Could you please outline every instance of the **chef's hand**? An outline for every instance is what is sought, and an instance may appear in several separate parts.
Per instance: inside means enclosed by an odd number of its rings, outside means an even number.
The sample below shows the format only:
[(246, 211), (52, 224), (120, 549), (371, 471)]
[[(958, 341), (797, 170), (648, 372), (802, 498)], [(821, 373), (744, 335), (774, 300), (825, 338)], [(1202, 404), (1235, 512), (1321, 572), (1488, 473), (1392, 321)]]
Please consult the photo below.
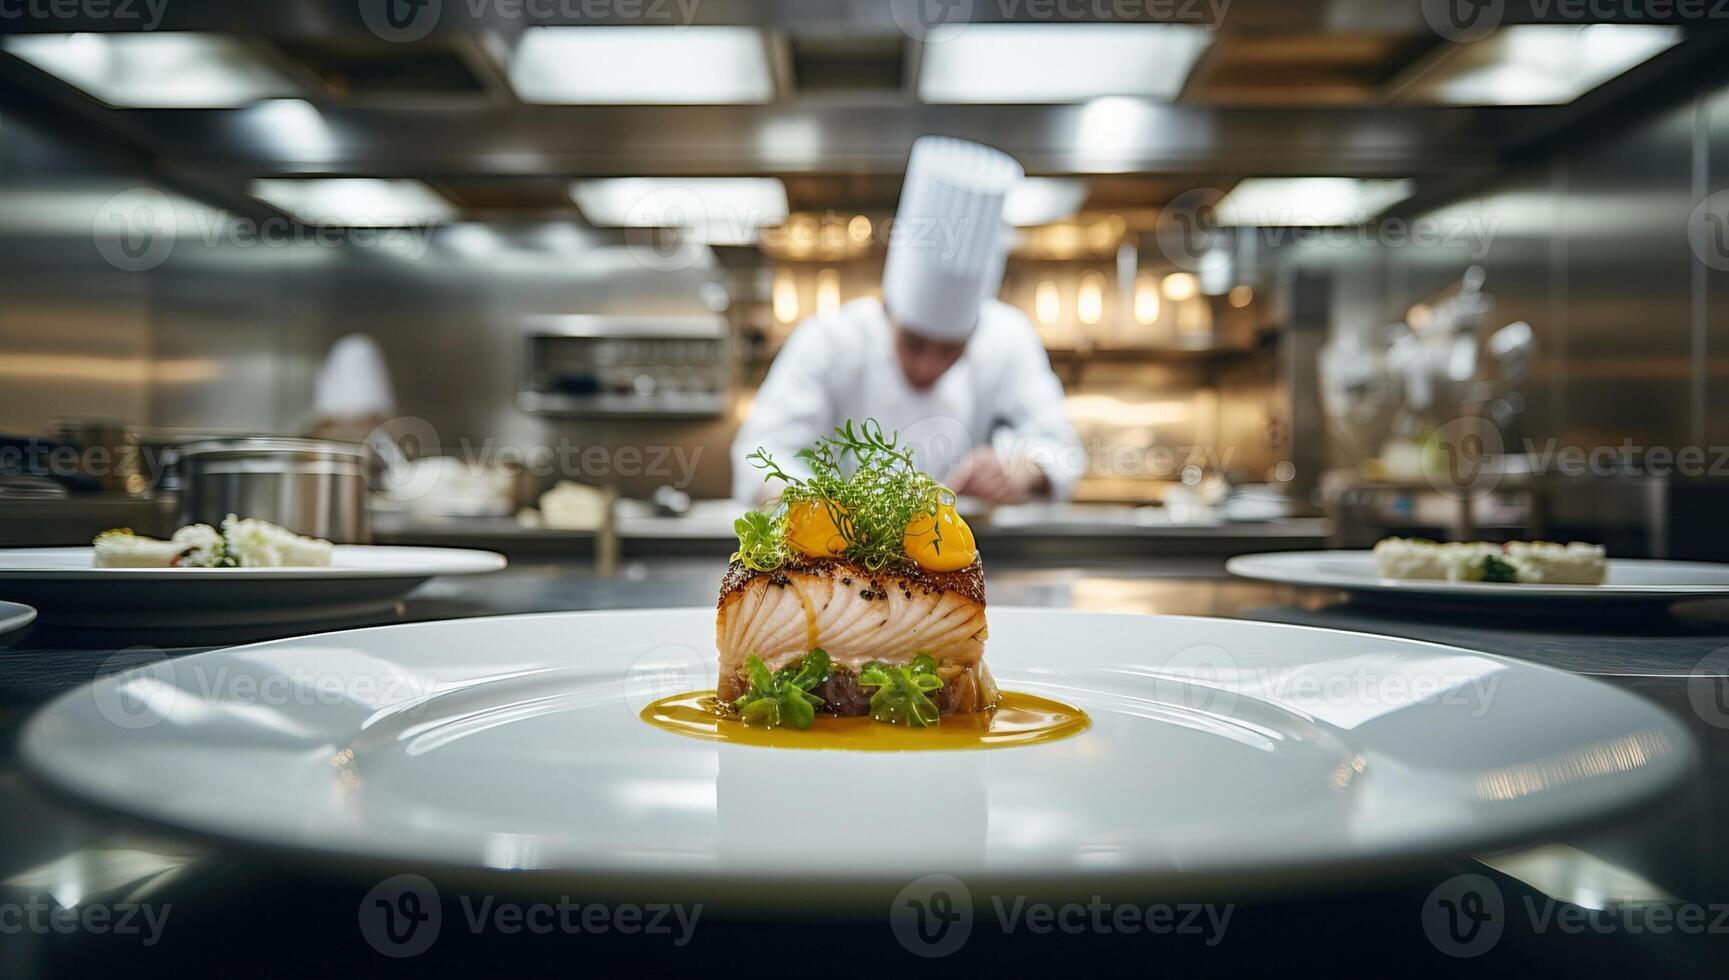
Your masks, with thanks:
[(992, 505), (1013, 503), (1048, 493), (1050, 489), (1048, 478), (1036, 464), (1023, 457), (1005, 461), (989, 446), (974, 450), (956, 469), (950, 477), (949, 486), (958, 495), (972, 496)]

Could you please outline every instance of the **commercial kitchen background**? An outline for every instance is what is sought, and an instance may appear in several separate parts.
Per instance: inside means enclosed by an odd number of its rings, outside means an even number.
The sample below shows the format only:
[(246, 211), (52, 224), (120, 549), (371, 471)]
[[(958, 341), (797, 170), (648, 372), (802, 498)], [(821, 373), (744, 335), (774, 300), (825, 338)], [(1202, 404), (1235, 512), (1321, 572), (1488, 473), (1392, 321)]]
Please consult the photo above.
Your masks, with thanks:
[[(1630, 66), (1582, 92), (1550, 91), (1519, 69), (1521, 31), (1607, 31), (1513, 2), (1496, 34), (1462, 46), (1437, 33), (1422, 5), (1238, 2), (1202, 26), (1208, 46), (1168, 101), (1107, 95), (1060, 104), (937, 104), (918, 95), (934, 44), (908, 35), (885, 4), (697, 4), (695, 24), (758, 27), (773, 91), (758, 105), (533, 105), (512, 87), (510, 60), (528, 25), (449, 12), (424, 40), (399, 44), (370, 33), (349, 4), (287, 3), (259, 12), (245, 33), (223, 34), (224, 4), (172, 4), (161, 30), (211, 31), (281, 80), (269, 99), (231, 108), (109, 108), (24, 58), (24, 33), (8, 37), (0, 77), (0, 433), (39, 436), (64, 418), (105, 418), (154, 429), (295, 434), (310, 426), (314, 374), (334, 339), (356, 331), (374, 336), (386, 355), (400, 415), (426, 420), (445, 446), (684, 446), (703, 453), (686, 490), (699, 500), (728, 493), (727, 445), (775, 348), (799, 316), (874, 290), (904, 154), (914, 136), (935, 131), (999, 145), (1073, 199), (1052, 222), (1022, 229), (1002, 295), (1038, 322), (1096, 460), (1124, 449), (1215, 450), (1204, 476), (1290, 488), (1296, 513), (1358, 514), (1367, 532), (1430, 522), (1404, 490), (1375, 491), (1381, 433), (1326, 419), (1315, 352), (1328, 338), (1366, 338), (1446, 299), (1475, 265), (1495, 303), (1482, 332), (1521, 319), (1533, 327), (1536, 353), (1504, 432), (1513, 445), (1706, 447), (1729, 443), (1729, 274), (1703, 202), (1729, 188), (1729, 45), (1719, 21), (1644, 17), (1643, 36), (1591, 42)], [(709, 411), (658, 417), (533, 411), (525, 337), (548, 314), (716, 316), (725, 316), (724, 342), (691, 356), (717, 364), (725, 393)], [(573, 181), (614, 177), (779, 177), (791, 212), (748, 245), (686, 243), (668, 260), (668, 236), (597, 226), (573, 200)], [(1345, 228), (1236, 228), (1222, 267), (1171, 254), (1174, 221), (1248, 178), (1288, 176), (1409, 180), (1396, 202)], [(252, 195), (257, 180), (324, 175), (423, 180), (448, 210), (447, 219), (394, 239), (307, 222), (308, 234), (259, 243), (231, 233), (283, 215)], [(1632, 475), (1624, 504), (1600, 477), (1588, 494), (1560, 497), (1548, 526), (1596, 532), (1623, 552), (1690, 557), (1717, 545), (1668, 530), (1691, 497)], [(165, 257), (133, 261), (113, 249), (139, 188), (159, 189), (177, 201)], [(1102, 465), (1080, 487), (1083, 502), (1155, 503), (1182, 479), (1181, 467), (1121, 476)], [(524, 504), (560, 476), (615, 486), (623, 497), (647, 497), (667, 476), (621, 474), (555, 473), (524, 492)], [(1538, 105), (1446, 104), (1483, 62), (1504, 71), (1493, 91), (1457, 100)], [(1070, 73), (1092, 42), (1050, 50), (1040, 72)], [(103, 31), (121, 24), (23, 22), (6, 30)], [(1021, 14), (1022, 26), (1056, 38), (1077, 27)], [(41, 540), (15, 521), (6, 543)], [(1410, 240), (1399, 229), (1438, 230), (1442, 240)], [(1325, 471), (1347, 475), (1328, 500)]]

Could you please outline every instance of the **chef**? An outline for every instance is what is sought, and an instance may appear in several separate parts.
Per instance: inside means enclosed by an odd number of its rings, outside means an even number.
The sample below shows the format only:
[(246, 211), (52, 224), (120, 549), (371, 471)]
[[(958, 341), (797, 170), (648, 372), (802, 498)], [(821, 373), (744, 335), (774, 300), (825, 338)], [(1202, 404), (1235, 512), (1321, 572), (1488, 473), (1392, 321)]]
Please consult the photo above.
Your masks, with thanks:
[(1068, 498), (1085, 465), (1075, 433), (1064, 412), (1063, 391), (1035, 329), (1023, 313), (997, 300), (1007, 249), (1002, 203), (1024, 172), (1011, 157), (990, 147), (941, 136), (924, 136), (913, 146), (886, 257), (882, 298), (863, 298), (798, 324), (773, 364), (731, 449), (734, 498), (756, 504), (774, 493), (745, 456), (761, 446), (791, 473), (799, 471), (795, 453), (849, 420), (873, 419), (917, 449), (917, 463), (958, 493), (993, 503)]

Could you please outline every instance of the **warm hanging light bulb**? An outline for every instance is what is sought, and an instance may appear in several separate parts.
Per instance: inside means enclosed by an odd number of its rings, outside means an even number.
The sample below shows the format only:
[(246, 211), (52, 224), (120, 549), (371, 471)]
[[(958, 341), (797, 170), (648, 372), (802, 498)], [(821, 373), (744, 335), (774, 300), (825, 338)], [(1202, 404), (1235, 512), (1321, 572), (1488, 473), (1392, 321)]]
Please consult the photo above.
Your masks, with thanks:
[(772, 307), (775, 318), (782, 323), (791, 323), (798, 319), (799, 311), (799, 302), (797, 285), (792, 273), (784, 268), (775, 272), (772, 289)]
[(841, 305), (840, 290), (840, 281), (838, 271), (832, 268), (824, 268), (818, 273), (816, 295), (816, 310), (819, 315), (826, 315), (836, 313)]
[(1035, 292), (1035, 315), (1039, 323), (1045, 325), (1055, 325), (1060, 314), (1060, 296), (1057, 285), (1052, 281), (1046, 280), (1039, 283)]
[(1242, 284), (1232, 287), (1228, 294), (1228, 303), (1234, 308), (1245, 308), (1253, 301), (1254, 295), (1253, 288), (1247, 285)]
[(1199, 294), (1199, 284), (1197, 279), (1193, 274), (1185, 272), (1179, 272), (1166, 275), (1162, 282), (1162, 291), (1165, 298), (1174, 302), (1182, 302), (1190, 299)]
[(1143, 325), (1150, 325), (1156, 322), (1160, 316), (1161, 304), (1156, 280), (1149, 276), (1144, 276), (1137, 281), (1134, 297), (1134, 314), (1137, 322)]
[(1089, 271), (1081, 277), (1077, 298), (1077, 316), (1081, 323), (1090, 326), (1099, 323), (1103, 315), (1103, 299), (1104, 277), (1096, 272)]

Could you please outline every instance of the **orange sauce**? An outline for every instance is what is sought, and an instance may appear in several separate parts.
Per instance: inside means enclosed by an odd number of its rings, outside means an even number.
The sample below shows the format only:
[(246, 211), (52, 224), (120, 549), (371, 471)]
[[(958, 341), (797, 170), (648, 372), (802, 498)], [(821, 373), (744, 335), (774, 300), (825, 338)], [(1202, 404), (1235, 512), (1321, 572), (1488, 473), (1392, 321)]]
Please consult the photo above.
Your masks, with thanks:
[(827, 749), (877, 751), (959, 750), (1005, 748), (1048, 743), (1080, 734), (1090, 726), (1090, 719), (1081, 709), (1055, 700), (1018, 692), (1003, 692), (997, 707), (993, 711), (948, 715), (936, 726), (917, 728), (877, 722), (867, 717), (837, 717), (819, 713), (810, 729), (752, 727), (722, 712), (712, 690), (671, 696), (648, 705), (639, 716), (650, 725), (687, 737), (743, 745), (798, 749)]

